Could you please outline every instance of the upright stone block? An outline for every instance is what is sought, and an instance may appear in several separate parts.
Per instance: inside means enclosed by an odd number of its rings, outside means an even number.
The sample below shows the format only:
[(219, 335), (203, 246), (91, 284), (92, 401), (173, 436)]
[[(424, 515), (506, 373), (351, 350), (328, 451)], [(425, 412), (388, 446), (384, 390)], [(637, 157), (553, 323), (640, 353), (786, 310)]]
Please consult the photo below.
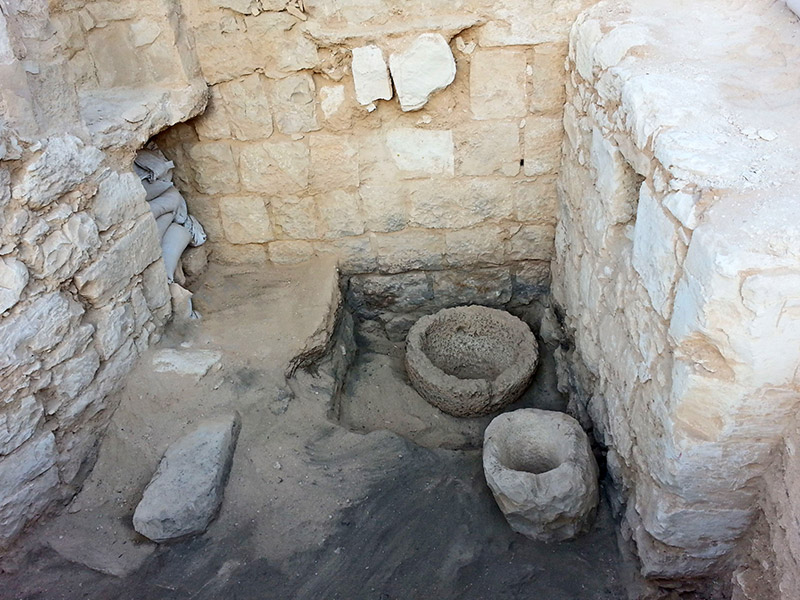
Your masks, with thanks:
[(262, 243), (270, 241), (274, 238), (269, 218), (263, 198), (259, 196), (235, 196), (220, 199), (220, 214), (226, 239), (233, 244), (241, 244)]
[(387, 100), (391, 99), (393, 94), (386, 64), (381, 49), (373, 44), (352, 49), (352, 71), (357, 102), (366, 106), (380, 99)]
[(271, 96), (275, 125), (280, 132), (288, 135), (313, 131), (319, 129), (315, 104), (316, 94), (314, 81), (310, 74), (304, 73), (289, 76), (281, 79), (271, 81), (272, 92)]

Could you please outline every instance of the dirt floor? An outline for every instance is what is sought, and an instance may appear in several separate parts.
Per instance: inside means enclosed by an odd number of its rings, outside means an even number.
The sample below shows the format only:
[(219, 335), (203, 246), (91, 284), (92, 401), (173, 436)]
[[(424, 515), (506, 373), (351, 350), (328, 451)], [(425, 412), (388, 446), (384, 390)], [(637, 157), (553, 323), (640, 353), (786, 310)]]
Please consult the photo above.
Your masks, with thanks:
[[(312, 356), (322, 348), (339, 289), (332, 264), (321, 262), (297, 267), (248, 269), (213, 266), (196, 287), (196, 306), (203, 320), (169, 328), (160, 344), (142, 358), (123, 392), (94, 469), (83, 490), (63, 514), (31, 530), (14, 558), (3, 560), (0, 587), (1, 599), (314, 599), (477, 599), (614, 600), (627, 598), (613, 520), (604, 501), (593, 531), (577, 541), (550, 545), (532, 542), (510, 530), (484, 482), (479, 445), (485, 420), (452, 422), (423, 402), (403, 380), (401, 346), (378, 352), (368, 346), (356, 358), (337, 407), (332, 410), (324, 387), (288, 386), (284, 375), (295, 356)], [(240, 412), (243, 424), (221, 513), (203, 536), (158, 546), (137, 535), (131, 527), (132, 512), (167, 445), (204, 418), (233, 410)], [(535, 384), (520, 404), (558, 409), (561, 398), (552, 391), (552, 370), (546, 359)], [(194, 365), (207, 360), (207, 373), (160, 372), (167, 348)]]

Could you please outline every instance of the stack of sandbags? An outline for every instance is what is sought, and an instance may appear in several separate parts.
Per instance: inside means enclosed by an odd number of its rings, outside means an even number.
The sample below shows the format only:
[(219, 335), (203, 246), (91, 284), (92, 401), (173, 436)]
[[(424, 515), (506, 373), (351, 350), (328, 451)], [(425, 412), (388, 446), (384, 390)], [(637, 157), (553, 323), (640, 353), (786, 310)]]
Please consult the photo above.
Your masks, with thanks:
[(156, 221), (161, 241), (162, 253), (175, 304), (183, 305), (184, 309), (175, 312), (181, 313), (186, 312), (185, 305), (189, 302), (188, 315), (197, 316), (191, 309), (191, 294), (179, 286), (175, 281), (184, 282), (180, 259), (187, 246), (196, 247), (201, 245), (206, 241), (207, 237), (200, 223), (193, 216), (189, 216), (186, 201), (172, 183), (172, 170), (174, 166), (152, 142), (137, 153), (134, 163), (134, 168), (145, 190), (149, 208)]

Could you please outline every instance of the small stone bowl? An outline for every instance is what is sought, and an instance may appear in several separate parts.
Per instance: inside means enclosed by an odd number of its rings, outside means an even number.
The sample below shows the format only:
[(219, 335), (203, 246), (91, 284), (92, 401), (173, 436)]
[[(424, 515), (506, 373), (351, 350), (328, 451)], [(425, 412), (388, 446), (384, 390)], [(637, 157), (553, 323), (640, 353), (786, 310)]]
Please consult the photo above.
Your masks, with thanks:
[(576, 420), (564, 413), (534, 409), (522, 409), (500, 415), (489, 424), (484, 435), (483, 461), (485, 477), (497, 503), (513, 530), (535, 540), (549, 542), (573, 539), (588, 529), (593, 522), (599, 497), (598, 486), (598, 470), (588, 437)]
[(457, 417), (477, 417), (493, 413), (514, 402), (528, 386), (538, 363), (538, 346), (534, 335), (524, 322), (507, 312), (480, 306), (465, 306), (440, 310), (434, 314), (420, 318), (411, 328), (407, 337), (405, 361), (407, 373), (413, 387), (427, 401), (444, 412)]

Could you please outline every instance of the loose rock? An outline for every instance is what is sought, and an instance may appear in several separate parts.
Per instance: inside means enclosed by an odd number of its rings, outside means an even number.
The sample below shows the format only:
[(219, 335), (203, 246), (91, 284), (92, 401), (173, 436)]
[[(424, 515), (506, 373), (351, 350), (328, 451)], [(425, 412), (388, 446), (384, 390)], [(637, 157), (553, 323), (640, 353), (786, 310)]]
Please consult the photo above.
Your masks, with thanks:
[(193, 431), (171, 445), (167, 450), (156, 472), (144, 491), (143, 496), (134, 513), (133, 524), (136, 531), (155, 542), (163, 542), (203, 532), (217, 515), (220, 508), (240, 428), (240, 418), (238, 413), (204, 421)]
[(422, 108), (432, 94), (450, 85), (455, 78), (456, 64), (449, 46), (443, 36), (437, 33), (428, 33), (418, 36), (405, 52), (391, 54), (389, 61), (392, 78), (397, 92), (402, 111), (413, 111)]

